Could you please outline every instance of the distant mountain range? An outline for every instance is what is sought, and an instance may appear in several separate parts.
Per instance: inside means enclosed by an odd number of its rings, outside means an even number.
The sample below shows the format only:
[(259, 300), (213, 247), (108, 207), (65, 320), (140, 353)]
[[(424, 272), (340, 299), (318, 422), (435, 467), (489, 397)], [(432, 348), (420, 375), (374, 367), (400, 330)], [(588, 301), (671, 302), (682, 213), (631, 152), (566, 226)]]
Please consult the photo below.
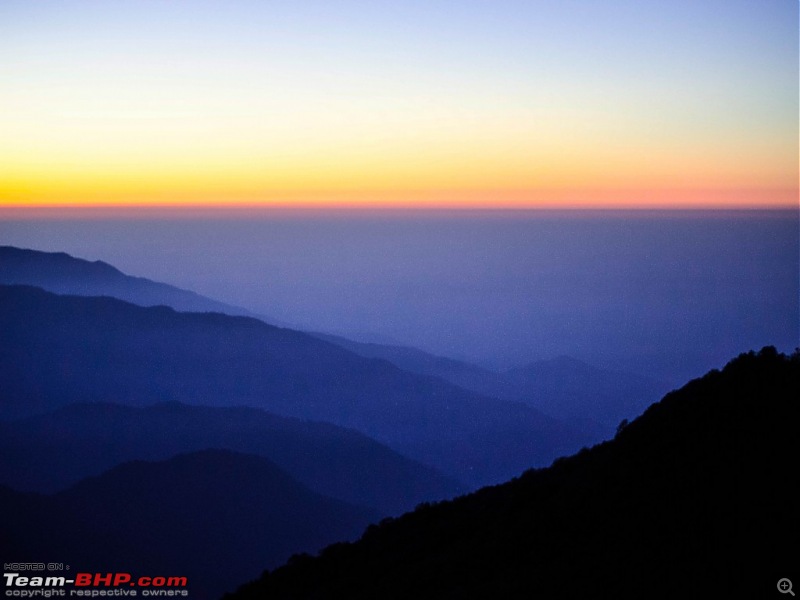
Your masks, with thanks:
[(256, 316), (246, 309), (216, 301), (193, 292), (144, 278), (127, 275), (105, 262), (79, 259), (62, 252), (53, 253), (0, 245), (0, 284), (15, 285), (32, 285), (59, 294), (86, 296), (111, 296), (142, 306), (169, 306), (179, 311), (196, 312), (217, 312), (233, 315)]
[(473, 486), (502, 481), (531, 466), (542, 465), (587, 443), (589, 439), (567, 426), (523, 404), (481, 396), (440, 379), (406, 372), (383, 360), (367, 359), (303, 333), (271, 326), (255, 319), (212, 313), (179, 313), (167, 307), (143, 308), (109, 297), (59, 296), (33, 287), (0, 285), (0, 415), (7, 419), (42, 413), (70, 404), (90, 402), (112, 402), (142, 407), (164, 401), (178, 401), (194, 405), (259, 407), (284, 416), (327, 421), (340, 426), (354, 428), (406, 455)]
[(631, 419), (641, 414), (648, 406), (657, 401), (673, 387), (668, 383), (632, 373), (598, 368), (571, 357), (562, 356), (551, 359), (536, 361), (524, 366), (507, 371), (503, 375), (513, 392), (499, 397), (521, 400), (554, 417), (572, 423), (587, 419), (605, 426), (611, 434), (623, 419)]
[(129, 462), (94, 478), (87, 479), (60, 493), (48, 496), (20, 493), (0, 486), (0, 546), (3, 556), (21, 562), (48, 560), (69, 561), (74, 572), (123, 572), (138, 575), (165, 575), (187, 577), (190, 598), (214, 599), (241, 580), (257, 576), (266, 565), (278, 565), (295, 552), (314, 549), (337, 540), (354, 538), (378, 515), (370, 510), (326, 498), (307, 489), (265, 458), (219, 450), (204, 450), (157, 462)]
[[(0, 428), (0, 534), (0, 551), (18, 561), (69, 560), (84, 570), (174, 574), (189, 577), (191, 598), (211, 598), (285, 562), (337, 540), (315, 560), (304, 554), (238, 591), (237, 598), (347, 598), (626, 597), (711, 597), (742, 592), (758, 598), (798, 562), (791, 536), (773, 533), (797, 529), (795, 503), (785, 490), (796, 487), (795, 431), (800, 384), (800, 356), (785, 357), (770, 349), (747, 355), (665, 397), (630, 424), (625, 424), (668, 388), (665, 383), (632, 374), (598, 369), (567, 356), (500, 373), (401, 346), (364, 343), (268, 325), (241, 310), (165, 284), (128, 276), (102, 262), (92, 263), (68, 256), (0, 246)], [(478, 486), (498, 483), (582, 448), (576, 456), (453, 501), (429, 504)], [(342, 543), (385, 515), (397, 515), (419, 504), (417, 511), (370, 526), (358, 544)], [(585, 449), (616, 431), (615, 440)]]
[[(409, 372), (438, 378), (485, 396), (525, 403), (578, 429), (587, 441), (599, 441), (612, 435), (620, 420), (633, 418), (674, 386), (667, 383), (635, 374), (598, 369), (580, 361), (566, 357), (536, 362), (504, 373), (499, 373), (462, 361), (433, 355), (418, 349), (385, 343), (365, 343), (330, 334), (311, 333), (316, 336), (366, 358), (379, 358)], [(217, 312), (233, 315), (257, 316), (242, 308), (229, 305), (169, 285), (126, 275), (102, 261), (91, 262), (62, 253), (51, 253), (0, 245), (0, 284), (32, 285), (59, 294), (114, 297), (143, 306), (161, 305), (188, 312)], [(270, 319), (271, 324), (284, 325)]]
[(302, 555), (229, 596), (228, 600), (326, 598), (678, 598), (767, 597), (778, 594), (775, 585), (781, 577), (796, 577), (799, 557), (794, 534), (799, 526), (795, 489), (798, 483), (797, 425), (800, 400), (800, 353), (788, 358), (767, 347), (757, 354), (749, 353), (670, 394), (620, 431), (615, 439), (556, 462), (551, 468), (529, 471), (518, 479), (450, 501), (421, 507), (414, 512), (369, 528), (357, 543), (332, 545), (315, 558)]
[(69, 405), (46, 414), (0, 424), (0, 482), (20, 491), (57, 492), (89, 476), (95, 476), (119, 464), (133, 460), (163, 460), (178, 454), (210, 448), (228, 449), (266, 457), (301, 483), (321, 494), (350, 503), (368, 507), (383, 516), (400, 514), (427, 500), (450, 498), (462, 491), (456, 482), (423, 465), (402, 456), (358, 432), (325, 423), (281, 417), (262, 410), (244, 407), (224, 408), (191, 406), (178, 403), (163, 403), (141, 408), (104, 403)]
[[(367, 343), (329, 334), (312, 332), (314, 336), (337, 345), (363, 357), (383, 359), (406, 371), (439, 378), (482, 395), (525, 403), (580, 430), (595, 442), (610, 437), (621, 420), (633, 418), (672, 388), (670, 384), (636, 374), (599, 369), (584, 362), (568, 357), (541, 360), (503, 373), (499, 373), (463, 361), (433, 355), (418, 349), (386, 343)], [(0, 284), (32, 285), (59, 294), (87, 296), (109, 296), (143, 306), (169, 306), (181, 312), (218, 312), (231, 315), (257, 316), (243, 308), (222, 303), (189, 291), (139, 277), (132, 277), (101, 261), (90, 262), (67, 254), (0, 246)], [(272, 324), (285, 325), (269, 319)]]
[(569, 357), (541, 360), (501, 373), (462, 361), (433, 355), (414, 348), (357, 342), (338, 336), (314, 333), (318, 337), (347, 349), (361, 356), (386, 360), (407, 371), (440, 378), (477, 393), (506, 400), (523, 402), (536, 409), (595, 435), (597, 441), (611, 436), (620, 422), (638, 415), (673, 387), (668, 383), (631, 373), (596, 368), (582, 361)]

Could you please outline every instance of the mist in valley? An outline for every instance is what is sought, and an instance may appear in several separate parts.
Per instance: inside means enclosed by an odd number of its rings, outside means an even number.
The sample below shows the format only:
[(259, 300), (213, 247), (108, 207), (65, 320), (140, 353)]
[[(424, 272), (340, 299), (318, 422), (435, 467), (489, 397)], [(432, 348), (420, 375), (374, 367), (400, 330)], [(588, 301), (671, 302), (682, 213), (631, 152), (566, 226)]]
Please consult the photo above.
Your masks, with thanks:
[(281, 214), (265, 212), (214, 219), (210, 217), (11, 221), (2, 223), (2, 243), (42, 250), (67, 252), (77, 257), (108, 262), (128, 274), (163, 281), (255, 312), (270, 322), (299, 329), (336, 334), (361, 341), (408, 346), (502, 370), (566, 354), (598, 366), (645, 374), (676, 384), (714, 368), (738, 352), (770, 344), (791, 352), (798, 341), (798, 224), (796, 212), (554, 212), (540, 211), (494, 212)]

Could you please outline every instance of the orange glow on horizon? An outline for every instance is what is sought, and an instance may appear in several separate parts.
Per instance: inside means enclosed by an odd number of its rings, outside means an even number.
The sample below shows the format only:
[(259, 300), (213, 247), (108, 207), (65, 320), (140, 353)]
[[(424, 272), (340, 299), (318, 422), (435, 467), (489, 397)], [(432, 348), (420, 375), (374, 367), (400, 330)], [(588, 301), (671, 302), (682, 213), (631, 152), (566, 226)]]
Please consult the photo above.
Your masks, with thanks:
[(133, 216), (140, 213), (159, 212), (186, 214), (198, 211), (214, 214), (245, 212), (256, 210), (422, 210), (618, 210), (785, 209), (798, 209), (798, 193), (796, 189), (715, 189), (701, 190), (667, 189), (648, 190), (634, 189), (514, 190), (406, 190), (402, 191), (364, 190), (310, 193), (304, 192), (250, 196), (206, 196), (194, 194), (153, 194), (143, 197), (132, 194), (98, 195), (81, 199), (65, 196), (55, 199), (0, 198), (0, 218), (39, 216), (84, 216), (114, 214)]

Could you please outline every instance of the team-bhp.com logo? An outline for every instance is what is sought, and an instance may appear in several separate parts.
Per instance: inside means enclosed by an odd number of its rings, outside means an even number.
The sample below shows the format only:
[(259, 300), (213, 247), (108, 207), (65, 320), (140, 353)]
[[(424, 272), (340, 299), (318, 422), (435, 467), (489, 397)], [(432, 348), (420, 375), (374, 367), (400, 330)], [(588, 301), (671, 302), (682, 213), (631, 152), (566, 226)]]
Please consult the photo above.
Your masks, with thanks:
[[(80, 596), (89, 597), (112, 596), (188, 596), (186, 577), (146, 576), (134, 577), (129, 573), (124, 572), (108, 573), (84, 573), (80, 572), (69, 578), (62, 576), (34, 576), (17, 573), (3, 573), (7, 596), (14, 596), (24, 598), (63, 596)], [(51, 593), (45, 594), (45, 589)]]

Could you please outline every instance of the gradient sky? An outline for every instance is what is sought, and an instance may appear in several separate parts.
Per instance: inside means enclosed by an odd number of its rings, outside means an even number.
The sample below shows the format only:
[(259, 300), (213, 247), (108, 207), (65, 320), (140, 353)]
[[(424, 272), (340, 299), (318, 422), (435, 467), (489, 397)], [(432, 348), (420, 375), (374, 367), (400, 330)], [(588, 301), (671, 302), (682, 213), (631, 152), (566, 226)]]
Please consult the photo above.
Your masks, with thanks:
[(693, 0), (355, 1), (5, 0), (0, 4), (0, 205), (159, 204), (259, 204), (531, 206), (754, 206), (797, 206), (798, 177), (798, 4), (796, 0)]

